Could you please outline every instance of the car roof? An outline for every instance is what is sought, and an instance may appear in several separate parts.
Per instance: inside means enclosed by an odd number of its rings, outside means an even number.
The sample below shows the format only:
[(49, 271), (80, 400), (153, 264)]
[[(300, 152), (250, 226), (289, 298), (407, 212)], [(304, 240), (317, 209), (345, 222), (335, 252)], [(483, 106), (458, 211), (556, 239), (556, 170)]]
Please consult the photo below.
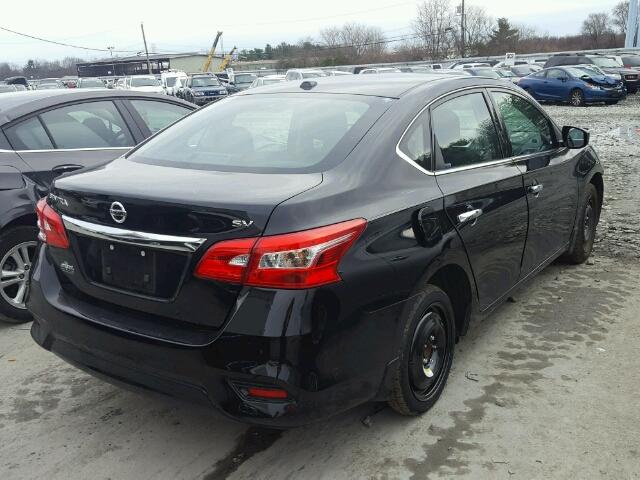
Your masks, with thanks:
[[(0, 96), (0, 126), (22, 116), (43, 109), (66, 103), (84, 100), (129, 98), (167, 99), (166, 95), (123, 90), (91, 89), (57, 89), (53, 90), (40, 90), (5, 93)], [(170, 102), (179, 103), (190, 107), (194, 106), (186, 102), (172, 97)]]
[[(380, 76), (375, 75), (367, 76), (356, 75), (344, 76), (333, 76), (321, 77), (299, 81), (291, 81), (263, 87), (257, 92), (248, 90), (235, 95), (249, 95), (283, 93), (302, 93), (306, 91), (317, 93), (344, 94), (374, 96), (394, 98), (398, 98), (407, 92), (419, 86), (457, 80), (458, 78), (467, 80), (473, 78), (465, 74), (456, 75), (426, 74), (399, 73)], [(316, 84), (309, 90), (301, 89), (302, 83), (312, 83)]]

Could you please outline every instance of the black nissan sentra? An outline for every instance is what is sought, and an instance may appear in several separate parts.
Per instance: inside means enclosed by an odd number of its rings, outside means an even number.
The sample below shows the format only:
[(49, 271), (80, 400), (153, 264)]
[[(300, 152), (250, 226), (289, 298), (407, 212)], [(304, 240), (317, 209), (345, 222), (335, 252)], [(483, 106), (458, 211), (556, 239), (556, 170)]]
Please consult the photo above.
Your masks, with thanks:
[(570, 127), (559, 128), (529, 95), (505, 82), (475, 76), (402, 75), (321, 78), (250, 90), (193, 113), (108, 165), (58, 178), (37, 208), (41, 242), (32, 271), (28, 306), (34, 317), (32, 335), (39, 344), (79, 367), (108, 380), (215, 405), (228, 415), (252, 423), (282, 427), (309, 423), (371, 400), (385, 400), (401, 414), (414, 415), (429, 410), (442, 392), (453, 361), (454, 345), (467, 330), (470, 320), (488, 314), (517, 287), (558, 257), (573, 264), (584, 262), (591, 253), (603, 197), (602, 169), (585, 131)]

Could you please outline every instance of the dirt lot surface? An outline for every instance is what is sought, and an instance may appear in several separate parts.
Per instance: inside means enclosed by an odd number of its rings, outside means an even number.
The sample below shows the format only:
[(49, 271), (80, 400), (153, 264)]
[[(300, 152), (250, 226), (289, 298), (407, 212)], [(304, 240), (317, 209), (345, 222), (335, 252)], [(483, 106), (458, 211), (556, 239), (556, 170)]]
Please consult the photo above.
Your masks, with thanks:
[(551, 265), (488, 319), (475, 325), (457, 347), (453, 370), (447, 388), (435, 408), (420, 418), (401, 418), (382, 405), (366, 405), (318, 425), (282, 432), (255, 429), (221, 418), (218, 414), (163, 398), (145, 396), (117, 389), (80, 372), (34, 344), (29, 335), (29, 326), (0, 326), (0, 479), (300, 479), (387, 479), (404, 478), (535, 479), (640, 479), (640, 293), (640, 224), (637, 214), (640, 198), (640, 94), (616, 106), (579, 108), (545, 106), (558, 123), (588, 128), (606, 169), (604, 210), (593, 260), (582, 266)]

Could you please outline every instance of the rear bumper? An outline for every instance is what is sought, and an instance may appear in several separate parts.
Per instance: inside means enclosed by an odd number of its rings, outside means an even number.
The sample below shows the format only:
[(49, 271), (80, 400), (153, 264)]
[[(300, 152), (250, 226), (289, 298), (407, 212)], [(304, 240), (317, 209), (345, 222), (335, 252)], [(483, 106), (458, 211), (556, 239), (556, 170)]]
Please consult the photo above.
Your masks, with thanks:
[[(134, 329), (114, 328), (112, 324), (119, 313), (113, 310), (111, 319), (88, 314), (85, 308), (74, 313), (72, 301), (61, 287), (56, 273), (44, 253), (45, 249), (39, 249), (39, 256), (33, 270), (28, 306), (34, 317), (31, 334), (38, 344), (79, 368), (117, 385), (148, 390), (215, 407), (228, 416), (243, 422), (278, 428), (294, 427), (318, 421), (379, 396), (385, 381), (390, 352), (381, 352), (381, 345), (392, 345), (392, 333), (380, 331), (380, 345), (370, 343), (366, 349), (374, 353), (371, 358), (361, 358), (352, 342), (362, 343), (360, 332), (348, 332), (346, 336), (332, 339), (325, 347), (309, 352), (308, 334), (275, 337), (226, 332), (220, 332), (216, 339), (204, 345), (190, 345), (142, 335)], [(286, 400), (268, 401), (248, 398), (241, 391), (244, 384), (285, 389), (289, 395)], [(403, 304), (397, 304), (364, 318), (362, 324), (376, 329), (382, 322), (395, 330), (394, 320)], [(347, 367), (342, 354), (355, 361)]]

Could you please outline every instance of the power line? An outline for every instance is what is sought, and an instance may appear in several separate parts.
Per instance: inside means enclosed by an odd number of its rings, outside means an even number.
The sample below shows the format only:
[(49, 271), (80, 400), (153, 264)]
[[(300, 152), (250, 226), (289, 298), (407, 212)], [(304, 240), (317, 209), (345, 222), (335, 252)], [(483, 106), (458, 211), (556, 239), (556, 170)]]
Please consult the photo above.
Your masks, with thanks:
[[(0, 30), (1, 30), (21, 36), (32, 39), (62, 46), (79, 49), (91, 51), (109, 52), (110, 50), (106, 48), (96, 48), (77, 45), (61, 42), (40, 37), (20, 32), (1, 26), (0, 25)], [(119, 50), (113, 50), (113, 52), (122, 53), (135, 53), (135, 51)]]

